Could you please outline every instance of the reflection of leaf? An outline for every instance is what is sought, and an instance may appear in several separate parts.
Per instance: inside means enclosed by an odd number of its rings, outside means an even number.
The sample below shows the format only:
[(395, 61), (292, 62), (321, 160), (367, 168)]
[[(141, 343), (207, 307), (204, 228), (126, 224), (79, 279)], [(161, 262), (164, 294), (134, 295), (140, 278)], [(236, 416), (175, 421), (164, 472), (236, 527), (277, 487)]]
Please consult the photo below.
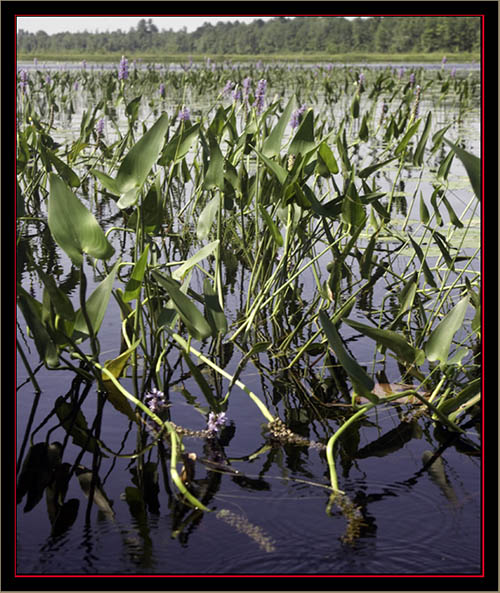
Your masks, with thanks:
[(99, 447), (95, 438), (92, 437), (85, 417), (77, 405), (68, 403), (62, 397), (58, 397), (55, 403), (54, 409), (59, 420), (64, 428), (73, 439), (74, 444), (79, 446), (92, 453), (99, 451)]
[(52, 526), (51, 535), (54, 537), (60, 536), (72, 526), (77, 517), (79, 506), (79, 499), (72, 498), (65, 502), (60, 508)]
[(396, 428), (389, 431), (374, 441), (357, 451), (356, 458), (360, 459), (372, 457), (383, 457), (400, 449), (407, 443), (414, 438), (418, 430), (418, 425), (415, 420), (411, 422), (401, 422)]
[(27, 454), (20, 473), (16, 490), (17, 504), (21, 502), (25, 495), (27, 495), (27, 500), (24, 508), (24, 512), (28, 512), (34, 508), (42, 498), (45, 488), (49, 486), (52, 481), (54, 468), (60, 463), (61, 459), (60, 455), (62, 448), (60, 443), (56, 442), (49, 444), (44, 442), (32, 445)]
[[(93, 501), (104, 514), (111, 518), (113, 518), (115, 514), (112, 508), (109, 500), (103, 489), (98, 476), (96, 476), (94, 482)], [(76, 470), (76, 474), (82, 490), (87, 498), (89, 497), (92, 484), (92, 480), (93, 474), (91, 470), (81, 465), (79, 465)]]

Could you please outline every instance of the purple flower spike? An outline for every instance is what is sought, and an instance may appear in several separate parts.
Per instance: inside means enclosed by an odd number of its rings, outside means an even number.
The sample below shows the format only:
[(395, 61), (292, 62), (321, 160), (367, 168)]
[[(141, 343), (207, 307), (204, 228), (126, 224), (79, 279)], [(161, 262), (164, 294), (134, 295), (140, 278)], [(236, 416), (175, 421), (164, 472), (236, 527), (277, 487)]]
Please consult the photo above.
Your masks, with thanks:
[(242, 96), (241, 90), (238, 88), (236, 88), (232, 93), (233, 101), (236, 101), (234, 102), (241, 100)]
[(226, 84), (222, 92), (223, 96), (225, 96), (229, 94), (232, 90), (235, 84), (235, 83), (229, 80)]
[(415, 82), (415, 74), (413, 72), (410, 74), (409, 81), (412, 86)]
[(150, 392), (146, 392), (144, 399), (146, 405), (152, 412), (156, 414), (162, 411), (168, 405), (166, 402), (164, 393), (156, 388), (152, 388)]
[(214, 434), (218, 433), (220, 428), (225, 425), (227, 421), (227, 415), (223, 412), (216, 414), (214, 412), (210, 412), (208, 419), (207, 425), (207, 429), (210, 433)]
[(442, 59), (442, 65), (445, 65), (447, 61), (447, 60), (446, 56), (445, 55)]
[(101, 118), (98, 122), (96, 126), (96, 131), (99, 136), (101, 136), (103, 135), (105, 122), (104, 118)]
[(190, 109), (184, 106), (179, 112), (178, 116), (180, 121), (189, 121), (190, 119)]
[(27, 72), (26, 70), (22, 70), (19, 72), (20, 78), (20, 87), (22, 91), (23, 95), (27, 86)]
[(119, 80), (125, 80), (127, 79), (129, 74), (128, 69), (128, 61), (125, 56), (122, 56), (119, 66), (118, 77)]
[(295, 110), (292, 114), (290, 125), (293, 129), (297, 128), (305, 111), (308, 105), (304, 104), (299, 108), (299, 109)]
[(255, 100), (253, 106), (257, 107), (257, 113), (260, 114), (263, 108), (264, 104), (264, 96), (266, 91), (267, 85), (267, 79), (260, 79), (257, 85), (255, 96)]
[(161, 82), (159, 89), (160, 95), (163, 99), (164, 98), (166, 94), (165, 85), (162, 83)]

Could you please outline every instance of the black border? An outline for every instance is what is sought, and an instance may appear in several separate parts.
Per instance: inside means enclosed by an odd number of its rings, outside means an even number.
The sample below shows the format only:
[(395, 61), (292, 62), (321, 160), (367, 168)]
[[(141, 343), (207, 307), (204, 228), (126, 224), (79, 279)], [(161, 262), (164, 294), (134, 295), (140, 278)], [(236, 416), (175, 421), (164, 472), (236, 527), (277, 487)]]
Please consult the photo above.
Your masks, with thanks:
[[(149, 590), (188, 591), (238, 590), (315, 591), (350, 590), (389, 591), (401, 590), (498, 591), (498, 532), (497, 521), (498, 491), (497, 484), (498, 452), (497, 448), (498, 386), (495, 363), (486, 364), (497, 345), (496, 318), (498, 294), (494, 271), (498, 270), (497, 251), (493, 245), (494, 238), (498, 238), (498, 134), (498, 5), (497, 1), (449, 2), (422, 1), (418, 2), (258, 2), (209, 2), (193, 5), (164, 2), (26, 2), (8, 0), (1, 3), (2, 51), (2, 75), (3, 81), (2, 104), (4, 131), (2, 135), (2, 188), (2, 257), (3, 271), (2, 312), (3, 316), (2, 397), (2, 558), (1, 591)], [(193, 16), (193, 8), (197, 15), (252, 15), (259, 16), (338, 15), (347, 16), (381, 14), (396, 15), (484, 15), (483, 178), (484, 185), (483, 242), (483, 289), (485, 344), (483, 352), (484, 365), (488, 372), (484, 372), (485, 415), (484, 476), (484, 508), (487, 512), (484, 523), (484, 577), (414, 576), (300, 576), (237, 576), (207, 575), (179, 577), (144, 576), (48, 577), (14, 577), (14, 498), (12, 485), (15, 474), (15, 453), (11, 446), (15, 381), (8, 357), (12, 351), (15, 337), (10, 331), (15, 298), (5, 287), (11, 287), (9, 275), (15, 241), (14, 205), (15, 125), (12, 119), (15, 102), (15, 14), (133, 14), (144, 15), (165, 14)]]

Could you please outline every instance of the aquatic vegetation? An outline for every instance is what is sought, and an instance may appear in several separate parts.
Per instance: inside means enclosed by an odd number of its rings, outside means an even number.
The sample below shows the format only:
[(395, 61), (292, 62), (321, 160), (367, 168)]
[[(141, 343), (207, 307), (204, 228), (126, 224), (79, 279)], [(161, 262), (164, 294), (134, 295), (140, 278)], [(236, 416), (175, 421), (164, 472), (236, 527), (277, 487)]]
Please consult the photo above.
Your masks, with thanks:
[[(362, 531), (362, 512), (338, 486), (337, 465), (346, 453), (339, 445), (350, 431), (358, 430), (369, 412), (396, 405), (460, 436), (479, 412), (481, 324), (479, 246), (474, 227), (480, 213), (480, 161), (463, 136), (463, 122), (476, 107), (479, 88), (475, 77), (429, 70), (353, 69), (319, 65), (315, 69), (257, 65), (192, 64), (178, 69), (130, 66), (124, 56), (117, 69), (52, 71), (48, 82), (41, 70), (19, 71), (17, 182), (16, 200), (19, 259), (18, 306), (24, 320), (19, 322), (18, 351), (36, 392), (40, 391), (36, 377), (41, 367), (73, 376), (69, 393), (56, 399), (51, 417), (67, 434), (54, 462), (53, 446), (32, 441), (19, 476), (19, 501), (27, 493), (29, 511), (40, 499), (44, 489), (52, 489), (54, 504), (51, 524), (58, 533), (73, 522), (78, 507), (64, 496), (72, 475), (88, 478), (88, 518), (93, 499), (102, 511), (106, 500), (98, 473), (103, 456), (123, 456), (106, 445), (103, 408), (111, 403), (118, 419), (137, 432), (135, 451), (127, 454), (137, 462), (137, 488), (125, 491), (132, 509), (157, 495), (145, 469), (155, 451), (169, 497), (179, 504), (175, 533), (209, 510), (216, 478), (237, 474), (223, 453), (232, 427), (228, 407), (248, 396), (262, 422), (264, 442), (254, 456), (281, 447), (305, 447), (326, 454), (331, 500), (349, 521), (345, 541), (353, 543)], [(227, 509), (216, 514), (271, 553), (275, 546), (261, 530)], [(204, 428), (180, 426), (171, 395), (175, 384), (191, 409), (203, 417)], [(322, 432), (313, 440), (294, 430), (288, 419), (300, 410), (313, 410)], [(251, 365), (271, 382), (285, 384), (272, 395), (248, 386), (241, 377)], [(199, 438), (207, 451), (207, 479), (191, 471), (199, 456), (184, 449), (186, 438)], [(81, 408), (93, 387), (96, 395), (95, 419), (89, 423)], [(73, 463), (63, 462), (69, 437), (82, 450)], [(27, 352), (32, 343), (40, 359), (35, 369)], [(91, 455), (92, 469), (81, 469), (82, 455)], [(114, 315), (111, 349), (107, 317)], [(35, 457), (45, 473), (32, 475)], [(78, 101), (85, 102), (78, 120), (74, 118)], [(237, 476), (255, 485), (255, 478)]]

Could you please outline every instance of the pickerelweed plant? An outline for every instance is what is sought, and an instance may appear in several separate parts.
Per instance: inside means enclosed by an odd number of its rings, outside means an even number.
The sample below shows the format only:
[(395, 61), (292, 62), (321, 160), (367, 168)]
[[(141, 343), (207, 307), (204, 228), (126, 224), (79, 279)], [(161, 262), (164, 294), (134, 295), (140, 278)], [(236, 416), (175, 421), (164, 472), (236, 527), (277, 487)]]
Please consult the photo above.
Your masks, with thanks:
[[(326, 453), (333, 502), (341, 500), (335, 458), (344, 434), (372, 410), (391, 405), (408, 406), (408, 415), (422, 415), (458, 434), (477, 413), (480, 396), (480, 277), (476, 266), (479, 246), (469, 242), (479, 213), (480, 163), (460, 138), (460, 124), (473, 106), (478, 90), (475, 80), (442, 71), (352, 70), (319, 66), (315, 71), (270, 65), (264, 72), (256, 66), (196, 65), (178, 70), (148, 67), (129, 69), (125, 58), (117, 69), (90, 73), (88, 69), (53, 72), (48, 84), (42, 71), (19, 72), (17, 159), (17, 235), (20, 271), (16, 298), (26, 326), (20, 328), (18, 351), (36, 391), (40, 388), (25, 350), (31, 339), (45, 368), (73, 373), (76, 382), (66, 396), (57, 400), (53, 411), (70, 437), (93, 456), (94, 490), (102, 454), (121, 455), (108, 449), (101, 434), (102, 408), (109, 403), (137, 429), (137, 471), (145, 472), (145, 455), (157, 446), (163, 461), (169, 451), (169, 475), (183, 503), (205, 511), (210, 510), (177, 470), (185, 453), (185, 435), (217, 440), (228, 427), (228, 406), (244, 392), (263, 415), (269, 443), (317, 446)], [(314, 410), (324, 434), (318, 443), (297, 435), (287, 427), (276, 401), (249, 388), (239, 377), (249, 363), (268, 376), (287, 380), (293, 388), (281, 402), (285, 409), (293, 407), (293, 397)], [(203, 402), (188, 397), (188, 402), (203, 415), (207, 428), (198, 431), (177, 425), (169, 396), (179, 366), (197, 383)], [(106, 360), (102, 345), (103, 323), (111, 299), (121, 317), (116, 356)], [(452, 160), (463, 165), (467, 203), (453, 204)], [(99, 408), (91, 428), (82, 416), (81, 404), (95, 382)], [(355, 335), (373, 346), (373, 361), (359, 360), (347, 344)], [(77, 129), (67, 136), (60, 129), (71, 120), (79, 100), (86, 103)], [(70, 271), (64, 283), (53, 266), (54, 253), (69, 257)], [(36, 298), (21, 277), (26, 266), (38, 278), (41, 298)], [(327, 392), (342, 409), (343, 417), (333, 416), (325, 399)], [(239, 269), (242, 279), (236, 299), (231, 299)], [(40, 235), (40, 255), (30, 238), (34, 230)], [(387, 367), (400, 375), (379, 382)], [(236, 352), (238, 360), (232, 372), (227, 363)], [(99, 221), (105, 209), (111, 211), (105, 226)], [(373, 303), (375, 285), (382, 299)], [(378, 384), (389, 385), (381, 396)]]

